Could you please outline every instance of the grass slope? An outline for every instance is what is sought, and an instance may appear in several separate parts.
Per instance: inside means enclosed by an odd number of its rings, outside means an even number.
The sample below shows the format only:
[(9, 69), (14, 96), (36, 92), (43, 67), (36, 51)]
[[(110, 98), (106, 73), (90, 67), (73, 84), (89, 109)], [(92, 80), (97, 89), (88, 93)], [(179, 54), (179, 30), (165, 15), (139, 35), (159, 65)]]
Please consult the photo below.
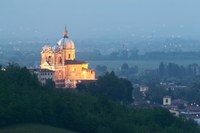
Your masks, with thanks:
[(45, 125), (35, 124), (26, 124), (22, 125), (18, 125), (9, 127), (3, 128), (0, 129), (0, 133), (77, 133), (75, 132), (74, 132), (67, 130), (59, 128), (57, 128)]

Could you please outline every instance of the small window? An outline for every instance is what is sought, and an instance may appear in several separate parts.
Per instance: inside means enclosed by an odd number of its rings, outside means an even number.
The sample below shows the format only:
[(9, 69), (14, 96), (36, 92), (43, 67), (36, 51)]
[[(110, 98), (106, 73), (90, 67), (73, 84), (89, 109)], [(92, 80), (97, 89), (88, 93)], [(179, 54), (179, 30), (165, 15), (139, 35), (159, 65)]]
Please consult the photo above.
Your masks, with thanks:
[(59, 57), (59, 63), (62, 64), (62, 59), (63, 58)]
[(167, 98), (165, 101), (167, 104), (169, 102)]
[(69, 53), (68, 56), (69, 60), (71, 57), (71, 55)]

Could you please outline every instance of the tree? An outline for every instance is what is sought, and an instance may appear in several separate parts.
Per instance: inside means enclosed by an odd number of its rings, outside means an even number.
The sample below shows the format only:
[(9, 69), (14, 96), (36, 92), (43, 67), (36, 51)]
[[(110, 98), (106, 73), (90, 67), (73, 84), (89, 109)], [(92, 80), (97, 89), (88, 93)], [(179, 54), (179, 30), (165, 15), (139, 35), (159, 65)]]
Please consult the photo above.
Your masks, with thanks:
[(159, 66), (159, 74), (162, 78), (164, 76), (165, 72), (165, 66), (163, 62), (161, 62)]
[(55, 89), (55, 82), (51, 79), (47, 79), (45, 85), (45, 87), (51, 89)]
[(129, 65), (127, 63), (123, 63), (121, 67), (121, 70), (124, 71), (128, 71), (129, 69)]
[(95, 69), (98, 75), (99, 76), (103, 75), (108, 71), (106, 66), (102, 65), (104, 66), (98, 65), (97, 65)]
[(127, 103), (132, 101), (132, 92), (133, 88), (131, 82), (125, 79), (122, 79), (116, 76), (114, 72), (112, 71), (111, 73), (107, 73), (103, 76), (99, 77), (95, 84), (88, 85), (85, 89), (86, 89), (91, 93), (94, 95), (98, 95), (105, 96), (115, 101), (123, 102)]

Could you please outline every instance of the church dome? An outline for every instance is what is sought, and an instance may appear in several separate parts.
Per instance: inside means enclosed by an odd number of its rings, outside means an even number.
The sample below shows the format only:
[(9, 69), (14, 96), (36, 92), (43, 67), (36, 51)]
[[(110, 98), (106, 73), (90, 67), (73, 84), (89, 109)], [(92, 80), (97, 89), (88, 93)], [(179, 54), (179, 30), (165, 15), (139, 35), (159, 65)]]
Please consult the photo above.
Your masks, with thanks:
[(75, 47), (74, 43), (71, 39), (67, 38), (62, 38), (62, 39), (58, 41), (58, 45), (66, 49), (75, 49)]
[(58, 45), (63, 48), (68, 49), (75, 49), (75, 46), (73, 40), (72, 40), (68, 38), (68, 33), (66, 29), (65, 28), (65, 32), (63, 34), (63, 38), (58, 41)]

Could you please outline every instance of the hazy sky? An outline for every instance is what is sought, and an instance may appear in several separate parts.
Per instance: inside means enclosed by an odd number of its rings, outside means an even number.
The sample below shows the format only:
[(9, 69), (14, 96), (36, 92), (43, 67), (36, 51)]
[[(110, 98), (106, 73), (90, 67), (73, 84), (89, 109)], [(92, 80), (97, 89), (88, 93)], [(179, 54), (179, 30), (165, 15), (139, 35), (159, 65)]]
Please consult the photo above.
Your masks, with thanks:
[(200, 39), (200, 0), (0, 0), (0, 39), (11, 38), (11, 39), (15, 38), (20, 39), (24, 38), (31, 39), (43, 39), (50, 38), (59, 39), (62, 35), (65, 25), (67, 25), (69, 33), (72, 38), (78, 38), (82, 39), (87, 38), (115, 37), (117, 38), (121, 36), (129, 37), (148, 36), (167, 37), (171, 36), (180, 37), (189, 37)]

